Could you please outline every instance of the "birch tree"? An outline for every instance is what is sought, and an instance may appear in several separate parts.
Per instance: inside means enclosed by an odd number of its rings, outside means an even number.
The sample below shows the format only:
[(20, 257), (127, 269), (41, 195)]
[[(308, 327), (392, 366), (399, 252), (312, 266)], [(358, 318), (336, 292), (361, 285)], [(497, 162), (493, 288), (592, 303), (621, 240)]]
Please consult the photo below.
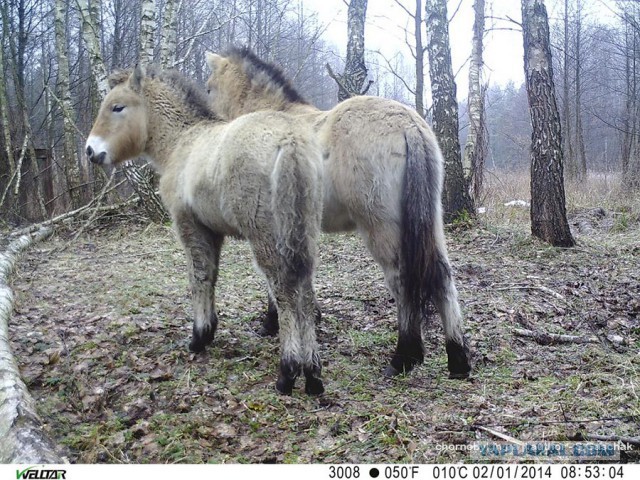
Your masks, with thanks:
[(80, 189), (81, 181), (76, 142), (75, 137), (75, 115), (71, 99), (69, 73), (69, 63), (67, 55), (66, 28), (67, 5), (65, 0), (56, 0), (55, 7), (55, 38), (58, 67), (58, 91), (60, 108), (62, 112), (63, 134), (63, 159), (64, 171), (72, 207), (77, 208), (83, 203)]
[(338, 100), (342, 101), (353, 96), (365, 94), (371, 84), (371, 81), (363, 90), (363, 86), (367, 76), (367, 69), (365, 64), (364, 55), (365, 35), (364, 37), (367, 5), (368, 0), (350, 0), (348, 10), (348, 38), (346, 59), (344, 71), (341, 75), (335, 74), (327, 63), (330, 76), (335, 80), (339, 87), (338, 96)]
[(161, 65), (165, 68), (173, 67), (176, 53), (176, 36), (177, 14), (182, 4), (176, 5), (176, 0), (165, 0), (164, 4), (162, 33), (161, 42), (161, 52), (160, 56), (161, 60)]
[(577, 168), (575, 164), (575, 158), (573, 150), (572, 137), (572, 131), (570, 99), (570, 32), (569, 27), (570, 23), (569, 12), (569, 0), (564, 0), (564, 15), (563, 24), (564, 28), (563, 61), (563, 111), (563, 149), (567, 175), (568, 180), (575, 180), (577, 173)]
[(575, 26), (576, 30), (575, 39), (575, 118), (576, 158), (577, 176), (579, 180), (585, 180), (587, 173), (587, 164), (583, 125), (582, 120), (583, 111), (582, 104), (582, 84), (583, 78), (582, 73), (583, 69), (582, 56), (583, 44), (582, 33), (582, 0), (576, 0), (576, 17)]
[(7, 82), (5, 76), (4, 46), (2, 41), (0, 41), (0, 122), (2, 126), (3, 139), (4, 143), (6, 159), (9, 168), (7, 182), (4, 192), (0, 193), (0, 207), (2, 207), (6, 199), (16, 175), (16, 167), (14, 158), (9, 118), (9, 114), (8, 99), (6, 87)]
[(91, 0), (91, 6), (88, 0), (78, 0), (82, 26), (82, 35), (87, 50), (93, 78), (97, 90), (96, 101), (92, 103), (99, 105), (107, 93), (108, 89), (107, 69), (102, 56), (98, 28), (99, 19), (98, 14), (100, 10), (102, 0)]
[(148, 64), (153, 62), (154, 54), (154, 32), (156, 27), (155, 18), (156, 7), (155, 4), (155, 0), (142, 0), (141, 7), (140, 43), (139, 59), (141, 64)]
[(531, 229), (533, 235), (555, 246), (570, 247), (576, 245), (567, 222), (563, 173), (563, 156), (560, 121), (555, 95), (547, 13), (543, 0), (521, 0), (525, 75), (531, 121), (533, 129), (531, 143)]
[(20, 253), (34, 243), (51, 234), (51, 229), (43, 229), (32, 235), (25, 235), (11, 242), (5, 251), (0, 252), (0, 370), (2, 374), (0, 378), (0, 463), (62, 463), (63, 459), (52, 440), (44, 433), (41, 420), (37, 412), (37, 403), (30, 394), (21, 376), (19, 367), (13, 356), (9, 340), (9, 319), (14, 307), (13, 294), (9, 286), (8, 278)]
[(433, 128), (443, 153), (445, 165), (445, 175), (443, 197), (444, 220), (450, 222), (463, 215), (471, 215), (475, 213), (472, 200), (469, 195), (462, 164), (460, 143), (458, 135), (458, 107), (456, 95), (456, 87), (452, 69), (446, 0), (426, 0), (427, 48), (429, 59), (429, 69), (433, 100), (432, 113), (432, 120)]
[(485, 94), (486, 89), (482, 81), (483, 57), (483, 42), (485, 17), (485, 0), (474, 0), (474, 17), (472, 51), (469, 68), (469, 86), (468, 105), (469, 127), (464, 153), (463, 165), (467, 172), (468, 179), (467, 183), (470, 187), (473, 198), (477, 202), (481, 194), (482, 189), (486, 147), (486, 134), (484, 122), (485, 112), (484, 108)]

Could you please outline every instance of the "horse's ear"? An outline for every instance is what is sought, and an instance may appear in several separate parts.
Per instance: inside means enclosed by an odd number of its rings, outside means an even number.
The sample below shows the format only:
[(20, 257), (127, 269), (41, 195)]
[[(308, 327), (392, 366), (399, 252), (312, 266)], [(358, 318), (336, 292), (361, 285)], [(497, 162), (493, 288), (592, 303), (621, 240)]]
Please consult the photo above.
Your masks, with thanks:
[(116, 86), (128, 80), (130, 76), (131, 72), (126, 70), (122, 71), (118, 71), (113, 73), (109, 75), (108, 79), (108, 83), (109, 89), (113, 89)]
[(136, 92), (140, 92), (142, 87), (142, 81), (145, 75), (144, 69), (141, 64), (137, 64), (129, 78), (129, 86), (132, 90)]
[(205, 55), (207, 64), (212, 72), (213, 74), (217, 70), (223, 65), (226, 60), (225, 57), (215, 53), (210, 52), (206, 52)]

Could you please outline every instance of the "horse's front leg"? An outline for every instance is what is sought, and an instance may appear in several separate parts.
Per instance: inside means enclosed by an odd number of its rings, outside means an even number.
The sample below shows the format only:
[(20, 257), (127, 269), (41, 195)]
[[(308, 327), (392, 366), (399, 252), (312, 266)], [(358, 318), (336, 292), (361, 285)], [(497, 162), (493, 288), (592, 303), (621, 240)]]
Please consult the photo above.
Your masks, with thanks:
[(217, 278), (220, 253), (224, 237), (211, 231), (189, 213), (176, 216), (176, 228), (185, 251), (192, 297), (194, 321), (193, 326), (193, 336), (188, 348), (193, 352), (201, 352), (213, 341), (217, 327), (218, 320), (215, 308), (215, 286)]

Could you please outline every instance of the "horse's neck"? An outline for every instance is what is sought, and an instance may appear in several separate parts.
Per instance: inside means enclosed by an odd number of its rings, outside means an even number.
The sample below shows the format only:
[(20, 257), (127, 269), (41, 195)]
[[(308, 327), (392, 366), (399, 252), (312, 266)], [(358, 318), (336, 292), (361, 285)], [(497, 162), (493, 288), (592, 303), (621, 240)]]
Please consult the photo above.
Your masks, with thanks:
[(269, 92), (262, 90), (252, 90), (245, 95), (243, 101), (231, 106), (232, 112), (229, 118), (236, 118), (241, 115), (264, 110), (272, 110), (286, 112), (295, 115), (301, 115), (318, 112), (317, 108), (309, 104), (293, 102), (283, 97), (278, 93)]
[(322, 112), (315, 106), (310, 104), (300, 103), (292, 103), (292, 102), (288, 104), (286, 111), (294, 115), (314, 115)]
[(188, 131), (201, 122), (203, 121), (178, 109), (174, 110), (167, 109), (165, 104), (154, 107), (153, 104), (150, 108), (150, 116), (148, 124), (148, 138), (146, 146), (146, 152), (158, 172), (162, 174), (170, 160), (172, 154)]

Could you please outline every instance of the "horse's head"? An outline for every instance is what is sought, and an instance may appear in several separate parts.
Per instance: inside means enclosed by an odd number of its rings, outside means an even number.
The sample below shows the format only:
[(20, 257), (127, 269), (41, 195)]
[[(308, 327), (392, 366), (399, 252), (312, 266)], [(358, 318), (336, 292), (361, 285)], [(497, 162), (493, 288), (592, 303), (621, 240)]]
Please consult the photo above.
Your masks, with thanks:
[(307, 104), (303, 97), (299, 94), (286, 77), (280, 68), (273, 64), (263, 61), (247, 48), (231, 48), (222, 55), (211, 53), (206, 53), (206, 60), (211, 72), (206, 84), (209, 95), (209, 103), (213, 111), (228, 119), (232, 119), (244, 114), (260, 110), (285, 110), (292, 104)]
[(231, 117), (230, 108), (234, 100), (234, 96), (240, 98), (248, 87), (246, 77), (238, 66), (234, 64), (226, 57), (214, 53), (206, 52), (206, 61), (211, 71), (211, 73), (206, 83), (207, 93), (208, 93), (210, 105), (213, 111), (228, 118)]
[(147, 119), (146, 104), (142, 92), (144, 73), (138, 65), (133, 72), (121, 72), (113, 74), (109, 79), (110, 91), (103, 101), (86, 143), (86, 152), (88, 159), (97, 164), (118, 164), (124, 161), (138, 156), (144, 152), (147, 139)]

